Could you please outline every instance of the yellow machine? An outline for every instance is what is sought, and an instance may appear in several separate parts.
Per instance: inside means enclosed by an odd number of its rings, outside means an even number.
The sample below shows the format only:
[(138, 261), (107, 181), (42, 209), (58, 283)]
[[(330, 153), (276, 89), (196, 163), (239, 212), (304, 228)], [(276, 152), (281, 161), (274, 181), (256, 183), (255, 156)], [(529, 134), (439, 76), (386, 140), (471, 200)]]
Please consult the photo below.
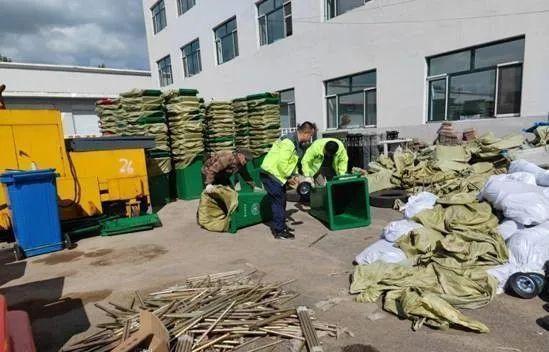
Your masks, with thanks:
[[(138, 214), (140, 209), (148, 207), (150, 201), (144, 149), (105, 150), (80, 152), (67, 152), (64, 138), (60, 112), (51, 110), (0, 110), (0, 173), (10, 169), (23, 170), (54, 168), (59, 175), (57, 179), (58, 201), (62, 220), (65, 220), (100, 215), (111, 209), (121, 209), (129, 216)], [(0, 186), (0, 230), (7, 230), (11, 227), (7, 205), (7, 196)]]

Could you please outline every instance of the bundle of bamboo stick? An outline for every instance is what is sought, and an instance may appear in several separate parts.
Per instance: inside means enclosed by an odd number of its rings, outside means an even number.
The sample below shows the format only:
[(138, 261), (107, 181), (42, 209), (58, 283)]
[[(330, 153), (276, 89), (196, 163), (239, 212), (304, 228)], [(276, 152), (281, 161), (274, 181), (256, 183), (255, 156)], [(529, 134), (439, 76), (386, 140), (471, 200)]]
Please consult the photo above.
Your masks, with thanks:
[(126, 306), (109, 302), (109, 306), (95, 304), (115, 321), (98, 325), (100, 331), (62, 348), (63, 352), (110, 352), (140, 328), (139, 311), (144, 310), (153, 312), (167, 329), (170, 337), (170, 351), (194, 352), (205, 351), (223, 352), (228, 351), (248, 352), (274, 348), (279, 344), (291, 340), (301, 341), (302, 347), (318, 346), (317, 331), (329, 336), (338, 337), (343, 330), (334, 325), (312, 320), (303, 322), (303, 315), (298, 316), (295, 306), (291, 309), (285, 305), (298, 295), (285, 291), (284, 286), (292, 282), (274, 283), (260, 283), (253, 279), (253, 273), (245, 273), (241, 270), (189, 278), (182, 284), (144, 296), (136, 292), (131, 304)]

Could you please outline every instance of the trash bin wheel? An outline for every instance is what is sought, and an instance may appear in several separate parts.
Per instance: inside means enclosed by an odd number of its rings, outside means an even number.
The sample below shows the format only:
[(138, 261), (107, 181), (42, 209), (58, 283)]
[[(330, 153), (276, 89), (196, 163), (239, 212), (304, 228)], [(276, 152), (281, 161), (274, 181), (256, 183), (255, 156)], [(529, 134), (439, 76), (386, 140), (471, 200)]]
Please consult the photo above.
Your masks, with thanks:
[(66, 249), (70, 249), (69, 250), (74, 248), (74, 244), (73, 244), (71, 239), (68, 233), (64, 233), (64, 244)]
[(14, 244), (13, 249), (14, 256), (16, 261), (19, 261), (25, 258), (25, 256), (23, 250), (16, 244)]
[(513, 293), (520, 297), (525, 299), (529, 299), (533, 298), (539, 294), (539, 288), (534, 279), (527, 274), (523, 273), (515, 273), (509, 278), (508, 283), (509, 287)]
[(385, 190), (378, 191), (370, 194), (370, 205), (374, 207), (383, 208), (393, 208), (395, 201), (398, 199), (404, 202), (406, 202), (408, 198), (408, 195), (406, 191), (401, 189), (387, 189)]

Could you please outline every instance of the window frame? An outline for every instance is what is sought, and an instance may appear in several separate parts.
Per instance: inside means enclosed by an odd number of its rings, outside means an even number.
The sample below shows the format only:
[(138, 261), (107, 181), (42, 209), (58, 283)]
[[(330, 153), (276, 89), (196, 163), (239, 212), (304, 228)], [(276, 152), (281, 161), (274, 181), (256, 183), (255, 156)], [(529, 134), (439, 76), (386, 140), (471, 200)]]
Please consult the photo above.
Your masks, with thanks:
[[(498, 114), (498, 96), (500, 73), (500, 69), (511, 66), (520, 66), (522, 73), (524, 69), (524, 59), (504, 62), (494, 65), (475, 68), (475, 59), (476, 51), (483, 48), (520, 40), (526, 41), (525, 35), (518, 36), (499, 40), (479, 45), (471, 46), (427, 57), (426, 59), (427, 67), (426, 87), (427, 91), (427, 110), (426, 123), (438, 123), (448, 121), (460, 121), (458, 120), (448, 120), (449, 106), (449, 99), (451, 80), (453, 77), (469, 73), (475, 73), (495, 70), (496, 79), (494, 93), (494, 112), (493, 116), (482, 117), (474, 120), (510, 117), (515, 117), (520, 116), (520, 108), (518, 113)], [(429, 75), (430, 65), (432, 59), (450, 55), (464, 51), (469, 51), (470, 57), (469, 70), (463, 70), (450, 73), (442, 73), (434, 75)], [(431, 115), (431, 93), (429, 88), (431, 81), (441, 80), (446, 78), (445, 111), (444, 120), (439, 120), (435, 121), (430, 119)], [(522, 96), (523, 77), (521, 77), (520, 87)], [(521, 108), (522, 106), (522, 98), (521, 100)]]
[[(261, 0), (256, 2), (257, 20), (259, 35), (259, 42), (260, 46), (270, 45), (278, 41), (286, 38), (293, 35), (293, 30), (292, 13), (293, 9), (291, 0), (282, 0), (281, 6), (277, 7), (276, 6), (276, 0), (274, 0), (275, 4), (273, 9), (263, 14), (259, 14), (259, 7), (264, 3), (271, 0)], [(276, 40), (272, 42), (269, 42), (269, 35), (268, 16), (282, 9), (283, 21), (282, 25), (284, 34), (283, 37)], [(263, 42), (261, 23), (262, 18), (264, 23), (265, 29), (265, 42)], [(287, 27), (288, 19), (292, 26), (292, 30), (290, 34), (288, 34), (288, 25)], [(286, 8), (288, 5), (290, 8), (290, 13), (286, 15)]]
[[(295, 92), (295, 88), (287, 88), (289, 89), (285, 89), (278, 91), (278, 92), (280, 96), (280, 105), (287, 105), (288, 107), (288, 111), (290, 112), (290, 107), (292, 108), (293, 114), (293, 121), (290, 113), (290, 127), (289, 125), (288, 129), (297, 128), (297, 118), (296, 105)], [(282, 93), (289, 92), (289, 91), (293, 91), (293, 101), (289, 102), (283, 102), (282, 99)]]
[[(191, 10), (195, 5), (196, 7), (196, 0), (177, 0), (176, 3), (177, 1), (178, 16), (180, 16)], [(183, 11), (183, 8), (182, 3), (185, 1), (191, 1), (192, 3), (192, 4), (188, 9)]]
[[(166, 13), (165, 0), (159, 0), (153, 4), (150, 9), (152, 17), (152, 21), (153, 33), (155, 35), (162, 31), (163, 29), (167, 27), (167, 18)], [(162, 12), (163, 14), (163, 27), (159, 28), (157, 20), (156, 21), (157, 16), (161, 16)], [(162, 3), (162, 7), (156, 15), (155, 13), (155, 9)]]
[[(217, 65), (221, 65), (227, 62), (231, 61), (239, 56), (238, 35), (238, 24), (236, 15), (235, 15), (218, 25), (213, 28), (215, 49), (216, 53), (216, 61)], [(223, 55), (222, 40), (231, 35), (234, 49), (234, 56), (231, 58), (225, 61)], [(235, 22), (235, 27), (230, 33), (226, 33), (218, 38), (216, 32), (224, 26), (225, 26), (234, 20)]]
[[(362, 93), (363, 97), (363, 114), (362, 125), (353, 128), (377, 128), (377, 69), (372, 69), (364, 71), (353, 74), (338, 77), (327, 80), (324, 81), (324, 90), (325, 88), (324, 100), (326, 116), (326, 120), (329, 126), (329, 108), (328, 99), (335, 99), (335, 113), (337, 118), (336, 127), (328, 127), (329, 130), (336, 130), (340, 129), (339, 124), (340, 124), (339, 115), (340, 97), (343, 96), (350, 95), (358, 93)], [(375, 73), (375, 86), (361, 89), (353, 90), (353, 77), (365, 74), (369, 74), (371, 73)], [(373, 91), (376, 95), (376, 123), (372, 125), (367, 123), (367, 94), (372, 93)], [(328, 83), (338, 80), (347, 79), (345, 78), (350, 78), (350, 84), (349, 91), (344, 93), (336, 93), (328, 94)]]
[[(184, 73), (184, 77), (188, 78), (196, 75), (202, 72), (202, 66), (201, 53), (200, 42), (199, 38), (197, 38), (186, 44), (180, 48), (182, 56), (182, 61)], [(188, 56), (197, 56), (198, 67), (198, 71), (194, 73), (190, 73), (188, 66)], [(198, 43), (198, 49), (192, 52), (192, 46), (194, 43)], [(189, 46), (191, 47), (191, 51), (190, 55), (186, 55), (185, 50)]]
[[(159, 84), (161, 87), (165, 87), (173, 84), (173, 68), (171, 62), (171, 55), (168, 54), (162, 58), (156, 61), (159, 77)], [(168, 62), (168, 65), (165, 67), (169, 67), (169, 84), (168, 82), (167, 84), (168, 80), (164, 81), (163, 75), (160, 64), (162, 62)]]

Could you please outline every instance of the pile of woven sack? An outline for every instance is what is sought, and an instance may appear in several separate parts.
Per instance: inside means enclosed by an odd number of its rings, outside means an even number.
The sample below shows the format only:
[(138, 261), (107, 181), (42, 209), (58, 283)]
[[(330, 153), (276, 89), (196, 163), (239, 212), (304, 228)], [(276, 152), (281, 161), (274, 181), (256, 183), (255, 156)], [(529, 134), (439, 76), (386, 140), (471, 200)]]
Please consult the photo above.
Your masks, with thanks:
[(206, 106), (206, 126), (204, 140), (207, 154), (211, 154), (223, 150), (234, 150), (235, 146), (235, 123), (233, 106), (232, 102), (220, 101), (214, 101)]
[(248, 114), (248, 107), (247, 102), (245, 98), (241, 98), (233, 100), (233, 105), (235, 125), (235, 137), (236, 145), (243, 148), (249, 148), (249, 142), (250, 126)]
[(249, 136), (249, 142), (250, 148), (256, 157), (258, 157), (268, 152), (273, 143), (280, 137), (280, 102), (279, 95), (275, 93), (264, 93), (247, 96), (248, 115), (250, 127)]
[(96, 102), (96, 113), (99, 118), (100, 122), (100, 130), (103, 135), (122, 135), (126, 130), (128, 126), (126, 121), (124, 117), (125, 113), (120, 103), (120, 99), (113, 99), (105, 98), (107, 99), (102, 99)]

